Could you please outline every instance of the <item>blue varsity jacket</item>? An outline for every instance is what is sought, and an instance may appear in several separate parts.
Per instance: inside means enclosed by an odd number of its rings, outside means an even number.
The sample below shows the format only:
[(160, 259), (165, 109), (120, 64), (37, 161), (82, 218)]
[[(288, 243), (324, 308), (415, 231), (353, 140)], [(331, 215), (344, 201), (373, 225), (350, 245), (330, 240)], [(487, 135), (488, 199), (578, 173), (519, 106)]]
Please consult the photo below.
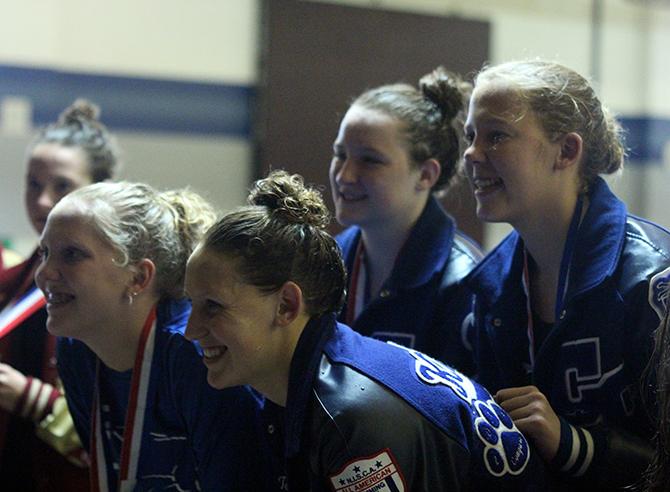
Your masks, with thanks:
[[(475, 266), (484, 255), (474, 242), (457, 229), (453, 220), (443, 209), (437, 200), (431, 196), (398, 256), (390, 277), (386, 281), (377, 297), (370, 300), (351, 327), (364, 335), (384, 340), (389, 340), (420, 351), (445, 362), (467, 374), (472, 373), (472, 354), (469, 349), (463, 328), (463, 320), (472, 308), (472, 292), (460, 282)], [(351, 274), (361, 234), (361, 229), (355, 226), (345, 230), (336, 238), (341, 248), (347, 271)], [(339, 317), (340, 321), (345, 322), (346, 304)]]
[(670, 233), (653, 223), (628, 215), (624, 204), (612, 194), (604, 180), (598, 178), (589, 191), (589, 207), (575, 236), (572, 259), (569, 263), (568, 284), (562, 311), (542, 344), (536, 351), (534, 368), (530, 370), (527, 307), (526, 298), (522, 285), (523, 259), (523, 241), (515, 230), (483, 260), (468, 277), (467, 282), (475, 293), (474, 323), (476, 336), (474, 350), (479, 382), (493, 392), (503, 388), (533, 384), (544, 394), (561, 420), (561, 439), (558, 454), (552, 464), (556, 471), (554, 480), (571, 488), (576, 484), (607, 488), (630, 483), (639, 477), (652, 453), (647, 439), (650, 435), (649, 423), (639, 398), (641, 374), (649, 358), (652, 347), (652, 333), (658, 325), (664, 307), (670, 273)]
[[(146, 415), (143, 429), (135, 490), (198, 490), (211, 491), (280, 490), (266, 484), (275, 482), (262, 459), (268, 452), (261, 447), (263, 442), (259, 435), (259, 400), (246, 386), (218, 391), (207, 384), (207, 371), (194, 345), (182, 336), (190, 311), (190, 303), (186, 301), (163, 301), (158, 306), (155, 345), (148, 390)], [(91, 437), (91, 416), (97, 356), (80, 341), (62, 338), (58, 346), (58, 363), (69, 407), (82, 442), (88, 447)], [(100, 395), (104, 448), (110, 465), (107, 473), (110, 490), (117, 490), (118, 468), (114, 469), (113, 462), (117, 465), (121, 451), (123, 428), (128, 399), (131, 371), (120, 373), (107, 368), (101, 362), (100, 379)]]
[(290, 491), (335, 491), (339, 492), (388, 490), (395, 491), (519, 490), (542, 489), (538, 468), (543, 466), (508, 416), (493, 400), (485, 389), (450, 367), (415, 350), (365, 337), (336, 322), (334, 314), (310, 321), (300, 337), (291, 365), (286, 414), (285, 454), (288, 465), (288, 485)]

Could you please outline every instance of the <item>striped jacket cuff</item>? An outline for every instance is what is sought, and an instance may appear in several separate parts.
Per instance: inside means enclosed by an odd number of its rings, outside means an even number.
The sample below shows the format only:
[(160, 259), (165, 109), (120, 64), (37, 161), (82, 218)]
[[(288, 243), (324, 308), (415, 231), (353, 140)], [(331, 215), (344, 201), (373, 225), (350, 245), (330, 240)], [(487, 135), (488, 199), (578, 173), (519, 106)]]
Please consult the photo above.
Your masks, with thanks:
[(595, 452), (594, 440), (592, 434), (584, 428), (572, 425), (562, 418), (559, 417), (561, 422), (561, 434), (559, 448), (556, 456), (552, 461), (551, 466), (556, 469), (564, 473), (573, 477), (579, 477), (586, 473), (592, 463)]
[(18, 401), (14, 412), (25, 418), (27, 418), (35, 422), (39, 422), (51, 412), (55, 401), (60, 395), (60, 391), (50, 384), (29, 376), (28, 375), (26, 384), (23, 393)]

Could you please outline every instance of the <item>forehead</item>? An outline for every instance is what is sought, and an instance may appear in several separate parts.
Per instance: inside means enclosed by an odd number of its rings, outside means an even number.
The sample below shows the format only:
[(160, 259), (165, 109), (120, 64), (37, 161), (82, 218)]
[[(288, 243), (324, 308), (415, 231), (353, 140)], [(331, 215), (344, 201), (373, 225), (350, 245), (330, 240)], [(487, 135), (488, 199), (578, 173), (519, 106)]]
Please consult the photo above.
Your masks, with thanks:
[(42, 240), (52, 242), (60, 241), (70, 239), (75, 239), (80, 242), (100, 243), (104, 243), (93, 223), (92, 216), (83, 203), (76, 201), (65, 201), (61, 200), (50, 213), (48, 217), (47, 224), (42, 235)]
[(474, 121), (493, 121), (497, 120), (511, 124), (522, 120), (532, 112), (528, 105), (521, 98), (517, 90), (505, 83), (485, 82), (474, 89), (470, 102), (467, 120), (469, 125)]
[(218, 290), (226, 288), (239, 283), (239, 277), (236, 267), (239, 260), (237, 260), (228, 255), (214, 251), (201, 245), (197, 247), (188, 260), (187, 265), (185, 282), (190, 295), (194, 295), (200, 290)]
[(69, 177), (74, 176), (80, 177), (89, 175), (88, 163), (85, 154), (80, 148), (64, 146), (56, 143), (39, 143), (32, 151), (29, 157), (28, 166), (28, 172), (32, 174), (37, 173)]
[(338, 139), (347, 138), (366, 140), (387, 141), (395, 141), (402, 127), (402, 122), (396, 118), (382, 111), (358, 105), (353, 105), (346, 113), (341, 123)]

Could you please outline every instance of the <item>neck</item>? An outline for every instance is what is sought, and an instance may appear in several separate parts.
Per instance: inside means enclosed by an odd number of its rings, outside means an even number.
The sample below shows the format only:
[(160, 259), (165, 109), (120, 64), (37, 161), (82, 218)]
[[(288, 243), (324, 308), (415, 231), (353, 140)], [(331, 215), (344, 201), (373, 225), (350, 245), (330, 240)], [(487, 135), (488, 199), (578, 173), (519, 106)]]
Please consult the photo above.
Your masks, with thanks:
[(259, 381), (252, 386), (258, 391), (270, 400), (280, 406), (285, 407), (287, 402), (291, 363), (300, 337), (306, 326), (310, 318), (306, 313), (301, 313), (289, 326), (275, 327), (277, 339), (277, 343), (275, 349), (275, 364), (273, 364), (271, 373), (266, 375), (263, 381)]
[[(557, 291), (565, 247), (569, 230), (575, 211), (577, 196), (573, 200), (567, 201), (563, 207), (558, 207), (553, 214), (546, 214), (543, 220), (534, 227), (528, 227), (524, 230), (519, 232), (524, 239), (524, 243), (529, 255), (528, 263), (530, 283), (531, 304), (535, 312), (544, 320), (548, 322), (555, 321), (555, 311)], [(577, 220), (582, 219), (587, 207), (587, 203), (583, 203), (581, 216)]]
[(427, 201), (423, 201), (421, 207), (404, 217), (392, 222), (387, 222), (379, 226), (361, 228), (362, 241), (365, 247), (365, 254), (368, 277), (371, 283), (371, 294), (376, 295), (382, 285), (390, 276), (396, 260), (410, 233), (424, 209)]
[(107, 367), (119, 372), (133, 369), (143, 327), (157, 299), (150, 297), (137, 296), (132, 305), (123, 306), (125, 307), (114, 320), (105, 326), (101, 326), (96, 332), (96, 336), (91, 339), (84, 341), (96, 354)]
[[(545, 209), (533, 217), (529, 217), (523, 224), (514, 225), (524, 241), (525, 246), (533, 260), (537, 270), (545, 274), (552, 272), (558, 278), (562, 258), (569, 229), (574, 215), (578, 197), (576, 195), (551, 206), (549, 210)], [(582, 218), (586, 210), (588, 204), (584, 203), (582, 209)]]

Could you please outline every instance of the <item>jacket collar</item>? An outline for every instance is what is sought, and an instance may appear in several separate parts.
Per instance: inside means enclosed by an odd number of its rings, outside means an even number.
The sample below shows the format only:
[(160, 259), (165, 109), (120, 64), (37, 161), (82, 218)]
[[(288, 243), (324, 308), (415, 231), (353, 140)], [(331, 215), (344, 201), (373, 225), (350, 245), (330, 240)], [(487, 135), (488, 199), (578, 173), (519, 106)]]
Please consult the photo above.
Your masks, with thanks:
[(626, 206), (610, 190), (603, 178), (598, 178), (592, 186), (589, 195), (589, 206), (578, 233), (576, 246), (573, 257), (570, 280), (572, 284), (568, 294), (576, 295), (594, 287), (613, 274), (618, 264), (624, 245), (627, 214)]
[[(589, 190), (589, 205), (577, 234), (570, 270), (569, 286), (566, 300), (599, 285), (614, 272), (619, 261), (625, 239), (626, 207), (610, 190), (603, 178), (597, 178)], [(517, 232), (513, 231), (473, 270), (466, 280), (471, 287), (493, 303), (505, 292), (511, 292), (507, 284), (520, 285), (523, 266), (523, 241)]]
[(286, 409), (286, 432), (285, 453), (286, 457), (290, 458), (300, 452), (304, 431), (304, 425), (306, 420), (310, 397), (316, 377), (324, 346), (331, 337), (336, 323), (334, 314), (328, 314), (318, 318), (312, 318), (305, 327), (299, 339), (291, 362)]
[[(453, 244), (455, 229), (454, 221), (444, 210), (435, 197), (430, 196), (424, 209), (399, 253), (386, 286), (393, 289), (410, 288), (422, 285), (429, 281), (437, 271), (441, 270), (448, 259)], [(361, 238), (361, 230), (357, 227), (352, 227), (343, 233), (339, 239), (344, 248), (349, 248), (345, 259), (347, 270), (352, 271), (357, 246)]]

